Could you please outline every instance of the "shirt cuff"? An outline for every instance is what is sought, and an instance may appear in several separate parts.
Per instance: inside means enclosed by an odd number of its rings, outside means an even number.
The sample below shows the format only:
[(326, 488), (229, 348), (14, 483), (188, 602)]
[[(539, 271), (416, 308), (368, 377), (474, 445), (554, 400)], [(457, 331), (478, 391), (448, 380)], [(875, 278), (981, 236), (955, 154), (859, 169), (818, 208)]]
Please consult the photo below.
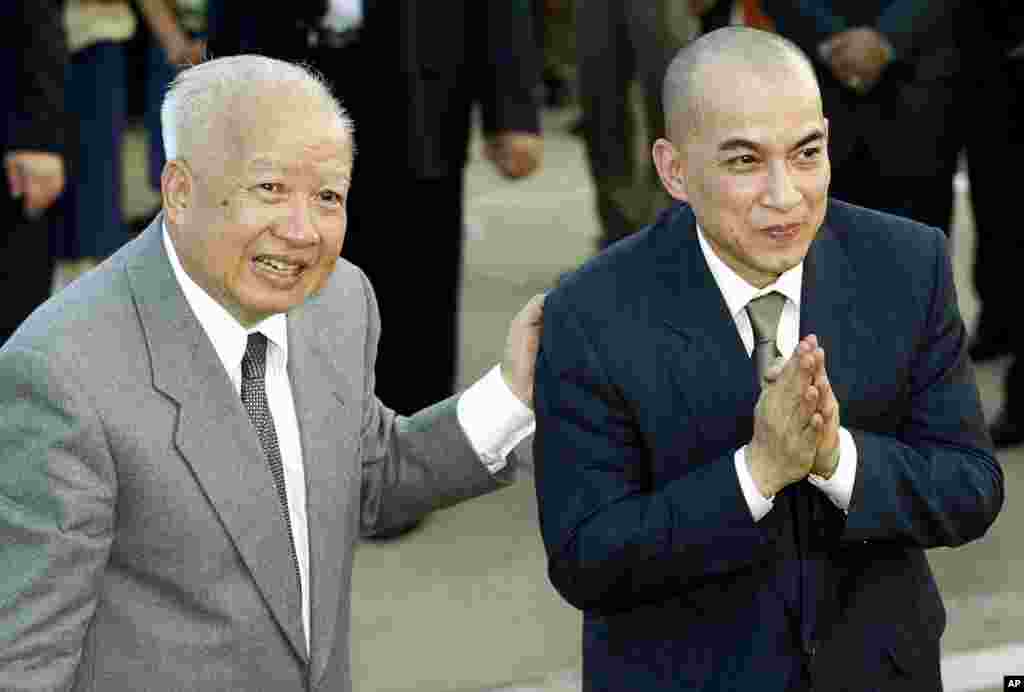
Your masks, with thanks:
[(755, 522), (760, 521), (773, 507), (774, 495), (770, 498), (765, 498), (758, 489), (751, 475), (746, 462), (746, 453), (747, 445), (738, 449), (734, 456), (734, 462), (742, 493), (746, 501)]
[(511, 450), (535, 430), (534, 414), (508, 387), (500, 373), (500, 365), (496, 365), (483, 377), (466, 390), (457, 401), (457, 418), (472, 447), (493, 475), (505, 467), (507, 457)]
[(358, 28), (363, 22), (363, 0), (329, 0), (328, 9), (321, 23), (322, 27), (338, 33), (342, 33), (351, 29)]
[(808, 481), (827, 495), (834, 505), (848, 513), (853, 491), (858, 459), (857, 450), (851, 433), (841, 426), (839, 430), (840, 448), (840, 457), (835, 471), (829, 480), (811, 473), (808, 477)]

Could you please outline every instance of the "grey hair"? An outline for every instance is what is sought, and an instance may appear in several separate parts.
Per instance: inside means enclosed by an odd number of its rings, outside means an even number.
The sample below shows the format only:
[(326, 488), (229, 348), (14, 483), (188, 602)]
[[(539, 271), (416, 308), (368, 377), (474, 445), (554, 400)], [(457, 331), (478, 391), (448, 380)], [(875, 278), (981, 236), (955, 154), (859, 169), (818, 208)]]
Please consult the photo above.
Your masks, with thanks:
[(354, 124), (321, 75), (309, 67), (258, 55), (238, 55), (219, 58), (200, 63), (181, 71), (170, 85), (162, 103), (160, 113), (164, 151), (167, 160), (187, 157), (206, 142), (214, 122), (225, 113), (235, 113), (243, 98), (281, 87), (287, 87), (309, 96), (313, 102), (320, 101), (328, 112), (334, 112), (351, 141), (354, 131)]
[(698, 117), (697, 96), (705, 89), (723, 88), (722, 85), (698, 84), (698, 74), (703, 68), (714, 63), (727, 61), (739, 67), (764, 73), (786, 67), (806, 70), (816, 85), (817, 81), (813, 65), (805, 53), (793, 42), (775, 33), (744, 26), (727, 26), (703, 35), (683, 47), (669, 65), (664, 79), (662, 96), (666, 123), (666, 131), (671, 133), (680, 122), (687, 128), (692, 127)]

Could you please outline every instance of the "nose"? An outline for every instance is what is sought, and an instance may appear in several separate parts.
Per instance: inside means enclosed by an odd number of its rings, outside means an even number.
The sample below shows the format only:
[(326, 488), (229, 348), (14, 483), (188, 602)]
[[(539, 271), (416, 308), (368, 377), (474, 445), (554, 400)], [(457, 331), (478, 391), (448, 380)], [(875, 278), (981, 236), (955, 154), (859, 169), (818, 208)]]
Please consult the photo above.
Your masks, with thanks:
[(294, 245), (301, 246), (313, 245), (319, 242), (320, 236), (315, 226), (313, 213), (311, 209), (313, 203), (299, 195), (295, 195), (288, 201), (286, 216), (280, 219), (274, 226), (274, 234)]
[(770, 168), (765, 192), (763, 196), (763, 202), (766, 206), (783, 211), (791, 210), (800, 203), (802, 196), (794, 181), (792, 173), (784, 162), (775, 162)]

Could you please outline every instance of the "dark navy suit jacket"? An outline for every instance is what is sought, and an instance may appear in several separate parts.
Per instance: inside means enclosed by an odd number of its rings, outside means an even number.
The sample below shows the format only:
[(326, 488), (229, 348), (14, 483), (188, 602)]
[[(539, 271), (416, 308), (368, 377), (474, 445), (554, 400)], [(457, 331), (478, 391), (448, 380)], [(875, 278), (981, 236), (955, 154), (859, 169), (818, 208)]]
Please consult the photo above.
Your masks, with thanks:
[(547, 298), (536, 385), (536, 480), (541, 522), (551, 581), (567, 601), (583, 611), (585, 690), (756, 690), (768, 692), (800, 689), (802, 678), (826, 690), (939, 690), (939, 642), (946, 616), (923, 549), (959, 545), (983, 535), (1003, 502), (1003, 475), (992, 453), (969, 360), (944, 237), (934, 228), (834, 201), (804, 263), (800, 334), (816, 333), (826, 351), (826, 367), (858, 451), (857, 474), (848, 516), (805, 481), (784, 490), (767, 516), (755, 524), (736, 478), (733, 453), (751, 439), (758, 388), (752, 363), (697, 243), (693, 211), (681, 204), (666, 211), (654, 225), (614, 246), (563, 281)]

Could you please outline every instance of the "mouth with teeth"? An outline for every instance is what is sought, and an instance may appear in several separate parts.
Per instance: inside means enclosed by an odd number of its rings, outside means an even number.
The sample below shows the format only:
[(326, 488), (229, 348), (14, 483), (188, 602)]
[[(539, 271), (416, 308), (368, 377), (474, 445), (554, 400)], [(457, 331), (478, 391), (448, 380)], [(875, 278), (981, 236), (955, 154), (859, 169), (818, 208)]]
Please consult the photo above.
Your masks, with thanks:
[(254, 265), (263, 272), (276, 276), (289, 278), (298, 276), (305, 269), (305, 264), (300, 262), (289, 260), (279, 257), (264, 255), (260, 255), (253, 258)]

